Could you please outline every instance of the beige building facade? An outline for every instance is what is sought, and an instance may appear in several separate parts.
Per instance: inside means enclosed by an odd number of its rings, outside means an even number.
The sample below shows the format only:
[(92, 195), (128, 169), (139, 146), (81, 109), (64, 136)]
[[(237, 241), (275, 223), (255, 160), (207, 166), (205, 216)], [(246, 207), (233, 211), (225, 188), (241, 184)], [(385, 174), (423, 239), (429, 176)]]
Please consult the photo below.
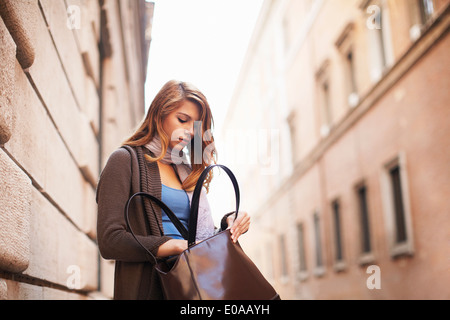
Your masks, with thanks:
[(450, 11), (449, 0), (265, 0), (236, 88), (221, 137), (227, 147), (224, 153), (237, 152), (234, 157), (223, 160), (235, 171), (241, 187), (242, 207), (252, 214), (252, 228), (242, 239), (243, 247), (277, 289), (283, 299), (449, 299), (450, 276), (448, 254), (450, 222), (450, 93), (450, 40), (449, 35)]
[(0, 0), (0, 7), (0, 274), (0, 299), (84, 299), (112, 297), (114, 264), (100, 258), (96, 242), (96, 221), (97, 209), (95, 194), (98, 177), (109, 155), (135, 127), (144, 115), (144, 87), (154, 4), (141, 0), (19, 0)]

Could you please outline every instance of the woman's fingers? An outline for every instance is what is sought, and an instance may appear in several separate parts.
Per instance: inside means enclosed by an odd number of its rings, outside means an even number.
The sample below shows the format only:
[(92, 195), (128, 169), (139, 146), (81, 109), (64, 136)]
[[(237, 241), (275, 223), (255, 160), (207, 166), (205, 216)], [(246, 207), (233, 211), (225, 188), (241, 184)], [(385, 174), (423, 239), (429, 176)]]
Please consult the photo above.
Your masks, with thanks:
[(250, 226), (250, 217), (247, 212), (239, 212), (237, 219), (236, 219), (232, 225), (230, 230), (231, 234), (231, 239), (232, 237), (233, 242), (237, 242), (238, 238), (244, 233), (247, 232)]

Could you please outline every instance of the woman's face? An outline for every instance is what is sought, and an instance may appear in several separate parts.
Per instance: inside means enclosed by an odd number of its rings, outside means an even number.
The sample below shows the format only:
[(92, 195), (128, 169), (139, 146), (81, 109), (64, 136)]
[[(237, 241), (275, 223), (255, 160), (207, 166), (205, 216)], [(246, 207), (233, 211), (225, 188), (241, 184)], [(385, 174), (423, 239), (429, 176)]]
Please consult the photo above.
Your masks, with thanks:
[(194, 103), (188, 100), (184, 100), (177, 109), (172, 112), (164, 119), (163, 124), (163, 129), (169, 138), (169, 147), (176, 150), (181, 150), (189, 143), (192, 138), (194, 134), (194, 121), (200, 121), (200, 111), (198, 106)]

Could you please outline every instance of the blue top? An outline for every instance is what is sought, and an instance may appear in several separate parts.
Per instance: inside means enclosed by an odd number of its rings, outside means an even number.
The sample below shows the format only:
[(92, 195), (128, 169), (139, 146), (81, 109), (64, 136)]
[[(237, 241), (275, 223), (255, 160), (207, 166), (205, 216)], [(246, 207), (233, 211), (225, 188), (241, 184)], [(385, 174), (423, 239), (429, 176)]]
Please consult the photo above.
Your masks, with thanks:
[[(162, 184), (161, 200), (169, 207), (182, 223), (188, 231), (188, 224), (190, 212), (190, 203), (189, 198), (185, 190), (176, 189), (168, 187)], [(183, 239), (183, 238), (163, 209), (162, 212), (162, 223), (164, 231), (165, 236), (171, 237), (175, 239)]]

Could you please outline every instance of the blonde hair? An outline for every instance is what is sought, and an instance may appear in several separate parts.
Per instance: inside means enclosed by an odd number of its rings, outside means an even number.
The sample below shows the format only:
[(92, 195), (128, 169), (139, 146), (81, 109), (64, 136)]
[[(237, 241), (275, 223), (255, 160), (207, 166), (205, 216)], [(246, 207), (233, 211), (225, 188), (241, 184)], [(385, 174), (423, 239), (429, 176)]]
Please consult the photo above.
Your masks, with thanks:
[[(150, 106), (146, 116), (133, 135), (122, 143), (123, 145), (136, 146), (143, 146), (151, 142), (156, 135), (160, 136), (162, 153), (156, 157), (146, 156), (147, 160), (151, 162), (155, 162), (161, 160), (167, 152), (170, 140), (163, 128), (163, 123), (166, 117), (178, 108), (183, 101), (189, 101), (195, 103), (199, 108), (201, 125), (201, 132), (194, 133), (194, 137), (188, 147), (192, 167), (192, 171), (188, 177), (183, 181), (182, 186), (184, 190), (191, 191), (194, 189), (199, 177), (204, 169), (211, 164), (216, 163), (217, 152), (214, 145), (214, 139), (211, 131), (213, 123), (213, 119), (209, 104), (206, 98), (196, 87), (189, 83), (173, 80), (171, 80), (164, 85), (155, 97)], [(194, 154), (194, 141), (201, 138), (202, 144), (201, 164), (193, 161), (198, 159)], [(209, 191), (209, 185), (213, 176), (212, 171), (210, 171), (204, 183), (206, 190)]]

